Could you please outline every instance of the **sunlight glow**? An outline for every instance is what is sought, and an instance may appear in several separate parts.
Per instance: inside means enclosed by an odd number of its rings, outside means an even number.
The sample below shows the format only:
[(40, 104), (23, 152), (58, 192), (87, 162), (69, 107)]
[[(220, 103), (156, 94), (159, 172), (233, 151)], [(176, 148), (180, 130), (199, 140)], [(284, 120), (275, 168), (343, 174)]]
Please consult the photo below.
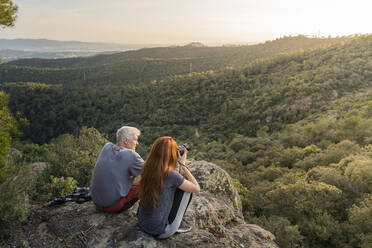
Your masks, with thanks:
[(53, 0), (48, 1), (42, 0), (29, 1), (23, 0), (14, 0), (19, 6), (18, 19), (14, 28), (0, 30), (0, 38), (43, 38), (63, 40), (99, 41), (121, 43), (153, 43), (170, 44), (197, 41), (209, 44), (256, 42), (277, 38), (286, 35), (294, 35), (303, 34), (311, 36), (320, 34), (322, 36), (338, 36), (372, 32), (372, 16), (369, 12), (372, 8), (372, 2), (363, 0), (346, 1), (328, 0), (301, 1), (297, 0), (191, 0), (187, 1), (179, 0), (141, 0), (137, 1), (117, 0), (100, 1), (96, 0), (63, 1)]

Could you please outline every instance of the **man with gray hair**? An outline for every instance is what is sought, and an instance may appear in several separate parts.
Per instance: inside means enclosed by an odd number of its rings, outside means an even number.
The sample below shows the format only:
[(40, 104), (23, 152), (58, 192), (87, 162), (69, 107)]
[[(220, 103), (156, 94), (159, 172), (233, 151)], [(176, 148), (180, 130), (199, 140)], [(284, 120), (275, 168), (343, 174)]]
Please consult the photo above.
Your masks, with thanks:
[(129, 209), (138, 199), (139, 183), (133, 183), (135, 177), (139, 175), (144, 161), (135, 150), (138, 143), (138, 136), (142, 133), (136, 127), (124, 126), (117, 130), (116, 137), (117, 141), (116, 145), (110, 142), (105, 144), (97, 160), (93, 173), (91, 187), (91, 197), (97, 209), (106, 212), (120, 212)]

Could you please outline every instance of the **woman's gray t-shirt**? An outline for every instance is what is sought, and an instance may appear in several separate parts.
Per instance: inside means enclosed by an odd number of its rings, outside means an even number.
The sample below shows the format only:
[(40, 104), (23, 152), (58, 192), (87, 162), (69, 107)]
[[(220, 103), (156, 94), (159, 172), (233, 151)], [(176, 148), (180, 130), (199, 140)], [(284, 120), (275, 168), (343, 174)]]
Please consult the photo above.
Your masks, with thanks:
[(153, 235), (158, 235), (163, 233), (168, 222), (168, 217), (170, 213), (173, 204), (174, 196), (176, 189), (183, 183), (184, 179), (179, 173), (173, 170), (169, 172), (168, 176), (164, 179), (163, 186), (164, 187), (163, 191), (159, 196), (156, 206), (157, 206), (156, 211), (153, 207), (152, 204), (150, 204), (144, 208), (140, 204), (138, 211), (138, 216), (139, 226), (146, 232)]

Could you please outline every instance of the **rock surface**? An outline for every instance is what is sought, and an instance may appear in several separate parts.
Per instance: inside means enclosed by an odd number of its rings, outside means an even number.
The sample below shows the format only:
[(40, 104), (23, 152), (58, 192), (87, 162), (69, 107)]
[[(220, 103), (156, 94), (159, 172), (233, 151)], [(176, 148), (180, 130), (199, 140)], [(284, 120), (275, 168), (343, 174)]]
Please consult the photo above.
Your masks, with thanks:
[(202, 192), (194, 195), (184, 218), (185, 222), (193, 226), (192, 232), (177, 234), (165, 240), (157, 240), (141, 231), (137, 225), (137, 219), (136, 214), (138, 203), (128, 211), (118, 214), (101, 213), (97, 211), (90, 201), (80, 205), (72, 202), (59, 206), (42, 208), (37, 214), (37, 223), (33, 224), (34, 228), (33, 233), (37, 246), (44, 246), (53, 247), (57, 246), (68, 247), (196, 247), (260, 247), (264, 248), (278, 247), (274, 241), (275, 237), (269, 232), (255, 225), (245, 224), (241, 210), (241, 201), (229, 175), (223, 170), (214, 164), (202, 161), (189, 161), (188, 166), (200, 184)]

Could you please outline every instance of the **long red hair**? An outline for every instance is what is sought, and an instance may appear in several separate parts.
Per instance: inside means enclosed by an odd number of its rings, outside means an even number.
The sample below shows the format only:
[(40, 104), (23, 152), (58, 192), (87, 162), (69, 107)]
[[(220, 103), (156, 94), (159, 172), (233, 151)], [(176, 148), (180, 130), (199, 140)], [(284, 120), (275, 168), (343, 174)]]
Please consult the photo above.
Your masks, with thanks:
[(141, 177), (139, 193), (139, 197), (141, 206), (147, 206), (152, 203), (155, 210), (156, 208), (156, 204), (160, 194), (163, 189), (163, 181), (170, 171), (175, 169), (177, 165), (178, 154), (177, 151), (178, 147), (177, 144), (173, 138), (168, 136), (166, 136), (157, 138), (151, 148), (150, 153), (145, 161), (141, 171)]

